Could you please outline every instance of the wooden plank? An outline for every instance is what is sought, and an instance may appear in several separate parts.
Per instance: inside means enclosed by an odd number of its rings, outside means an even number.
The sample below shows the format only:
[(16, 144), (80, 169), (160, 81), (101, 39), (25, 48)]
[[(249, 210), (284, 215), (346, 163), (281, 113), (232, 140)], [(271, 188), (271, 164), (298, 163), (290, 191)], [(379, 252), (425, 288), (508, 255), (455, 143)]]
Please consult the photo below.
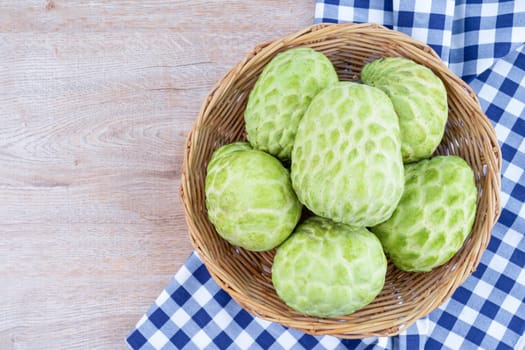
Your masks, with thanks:
[(141, 3), (131, 0), (81, 2), (61, 0), (27, 0), (22, 3), (8, 0), (1, 0), (0, 5), (0, 31), (20, 32), (81, 31), (129, 31), (144, 30), (157, 32), (161, 30), (169, 30), (177, 32), (239, 33), (246, 32), (259, 32), (281, 34), (283, 30), (292, 30), (310, 25), (313, 19), (314, 1), (282, 1), (276, 0), (254, 1), (226, 1), (216, 0), (210, 1), (202, 0), (180, 1), (149, 0)]
[(123, 349), (125, 336), (192, 252), (179, 195), (179, 184), (185, 140), (204, 98), (215, 83), (257, 43), (276, 38), (309, 25), (313, 17), (313, 2), (277, 1), (254, 2), (234, 1), (147, 1), (92, 1), (84, 3), (61, 1), (0, 2), (0, 300), (0, 349)]
[(0, 345), (11, 344), (1, 349), (19, 349), (124, 348), (123, 338), (168, 282), (177, 268), (187, 258), (176, 251), (184, 237), (176, 232), (183, 224), (176, 219), (173, 224), (144, 225), (106, 224), (72, 224), (64, 225), (48, 224), (4, 225), (2, 231), (12, 239), (0, 241), (0, 250), (10, 249), (10, 253), (0, 267), (3, 290), (0, 311)]

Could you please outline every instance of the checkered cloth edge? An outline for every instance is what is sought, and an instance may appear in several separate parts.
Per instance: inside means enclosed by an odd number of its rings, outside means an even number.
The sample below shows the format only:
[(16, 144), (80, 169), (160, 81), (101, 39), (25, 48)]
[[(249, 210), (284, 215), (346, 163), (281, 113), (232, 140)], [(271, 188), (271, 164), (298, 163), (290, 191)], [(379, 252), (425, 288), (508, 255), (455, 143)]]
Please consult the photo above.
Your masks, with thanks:
[(381, 24), (404, 33), (422, 42), (429, 44), (449, 67), (454, 72), (468, 82), (492, 66), (495, 60), (504, 56), (525, 42), (525, 1), (466, 0), (458, 1), (374, 0), (328, 0), (316, 2), (315, 21), (336, 23), (347, 22), (363, 23), (372, 22)]
[(316, 22), (376, 22), (401, 31), (430, 44), (453, 70), (467, 81), (477, 94), (483, 109), (494, 125), (503, 155), (502, 176), (502, 214), (492, 233), (492, 237), (477, 269), (453, 295), (449, 300), (401, 334), (394, 337), (374, 337), (357, 340), (345, 340), (329, 336), (313, 336), (263, 320), (246, 312), (214, 282), (197, 254), (194, 252), (126, 338), (129, 348), (137, 349), (422, 349), (525, 349), (525, 139), (525, 31), (525, 1), (418, 1), (355, 1), (318, 1), (316, 7)]

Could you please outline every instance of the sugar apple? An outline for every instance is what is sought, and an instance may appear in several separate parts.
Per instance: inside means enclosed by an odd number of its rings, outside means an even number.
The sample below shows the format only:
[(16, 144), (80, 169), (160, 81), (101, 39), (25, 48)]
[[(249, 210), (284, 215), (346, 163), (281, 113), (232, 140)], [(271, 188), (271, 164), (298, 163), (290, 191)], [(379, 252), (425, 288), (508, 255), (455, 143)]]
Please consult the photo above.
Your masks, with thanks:
[(443, 82), (428, 68), (409, 59), (400, 57), (388, 57), (376, 60), (364, 66), (361, 75), (361, 79), (364, 83), (381, 89), (389, 96), (392, 101), (399, 119), (401, 133), (403, 162), (407, 163), (427, 158), (431, 156), (441, 141), (448, 116), (447, 93)]
[(291, 175), (293, 186), (300, 201), (315, 214), (339, 222), (355, 226), (372, 226), (388, 219), (394, 210), (403, 192), (403, 166), (401, 154), (401, 144), (398, 120), (391, 102), (385, 93), (375, 87), (349, 82), (340, 82), (325, 89), (314, 98), (299, 125), (292, 154)]
[(338, 76), (330, 60), (323, 54), (310, 48), (294, 48), (283, 52), (274, 57), (264, 68), (249, 96), (244, 115), (248, 140), (254, 148), (266, 151), (285, 161), (289, 160), (298, 124), (313, 97), (322, 89), (338, 81)]
[(473, 225), (476, 211), (477, 190), (475, 185), (473, 171), (463, 159), (457, 156), (437, 156), (431, 159), (405, 165), (405, 190), (398, 206), (390, 218), (371, 229), (380, 239), (386, 252), (397, 267), (406, 271), (428, 271), (449, 261), (462, 246)]
[(349, 314), (369, 304), (380, 292), (384, 285), (387, 266), (387, 262), (379, 240), (365, 228), (354, 228), (344, 224), (339, 224), (327, 219), (313, 216), (305, 220), (285, 242), (277, 249), (272, 268), (272, 282), (279, 297), (290, 307), (303, 314), (320, 317), (335, 317)]
[(292, 188), (288, 170), (274, 157), (262, 151), (252, 149), (248, 143), (238, 142), (217, 148), (208, 164), (205, 184), (206, 206), (209, 218), (219, 235), (231, 243), (249, 250), (258, 251), (268, 250), (277, 246), (289, 236), (300, 219), (302, 207)]

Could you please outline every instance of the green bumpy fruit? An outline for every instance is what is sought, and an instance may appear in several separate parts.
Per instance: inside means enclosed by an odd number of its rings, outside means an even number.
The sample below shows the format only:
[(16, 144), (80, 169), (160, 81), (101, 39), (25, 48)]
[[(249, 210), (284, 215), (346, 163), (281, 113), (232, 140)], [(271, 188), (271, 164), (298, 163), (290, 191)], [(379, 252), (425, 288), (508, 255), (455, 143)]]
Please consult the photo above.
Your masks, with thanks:
[(315, 214), (339, 222), (354, 226), (372, 226), (388, 219), (394, 210), (403, 192), (403, 166), (400, 147), (401, 142), (398, 121), (390, 99), (380, 90), (366, 85), (348, 82), (339, 82), (321, 92), (315, 97), (299, 125), (292, 155), (291, 177), (293, 186), (300, 201)]
[(300, 218), (302, 207), (292, 188), (288, 170), (274, 157), (264, 152), (252, 149), (248, 143), (242, 142), (236, 142), (219, 148), (214, 153), (208, 165), (205, 183), (206, 206), (208, 211), (208, 216), (219, 235), (234, 245), (253, 251), (263, 251), (271, 249), (279, 245), (291, 234)]
[(217, 162), (218, 162), (224, 157), (229, 155), (234, 152), (245, 150), (252, 150), (252, 147), (246, 142), (235, 142), (228, 144), (224, 145), (215, 150), (210, 161), (208, 165), (208, 169), (213, 168)]
[(290, 307), (303, 314), (320, 317), (336, 317), (349, 314), (369, 304), (380, 292), (384, 285), (387, 266), (387, 262), (379, 240), (365, 228), (355, 228), (320, 217), (310, 217), (296, 229), (294, 233), (277, 249), (272, 268), (272, 281), (278, 295)]
[(330, 60), (322, 53), (309, 48), (293, 48), (277, 55), (266, 65), (249, 96), (244, 116), (248, 140), (254, 148), (265, 151), (285, 161), (289, 160), (294, 142), (297, 126), (313, 97), (322, 89), (338, 81), (338, 76)]
[(411, 60), (399, 57), (389, 57), (376, 60), (364, 66), (361, 75), (361, 80), (366, 84), (379, 88), (385, 92), (391, 99), (399, 119), (401, 133), (403, 161), (407, 163), (427, 158), (431, 156), (441, 141), (448, 116), (447, 93), (443, 83), (430, 69)]
[(462, 246), (472, 227), (475, 218), (477, 193), (474, 181), (473, 171), (462, 158), (455, 156), (438, 156), (431, 159), (405, 165), (405, 190), (399, 204), (391, 218), (371, 229), (380, 239), (386, 252), (397, 267), (406, 271), (416, 271), (425, 272), (444, 264), (452, 258)]

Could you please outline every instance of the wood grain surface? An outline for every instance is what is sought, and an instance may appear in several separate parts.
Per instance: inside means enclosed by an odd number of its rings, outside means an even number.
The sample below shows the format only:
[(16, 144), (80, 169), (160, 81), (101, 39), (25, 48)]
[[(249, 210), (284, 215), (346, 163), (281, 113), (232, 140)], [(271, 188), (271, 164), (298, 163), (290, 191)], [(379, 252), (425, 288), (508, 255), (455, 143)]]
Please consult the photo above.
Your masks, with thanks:
[(313, 21), (314, 1), (64, 1), (6, 1), (0, 1), (0, 298), (0, 349), (126, 349), (125, 337), (174, 274), (189, 256), (192, 250), (179, 197), (179, 182), (185, 140), (203, 100), (216, 81), (257, 43), (277, 38), (310, 25)]

